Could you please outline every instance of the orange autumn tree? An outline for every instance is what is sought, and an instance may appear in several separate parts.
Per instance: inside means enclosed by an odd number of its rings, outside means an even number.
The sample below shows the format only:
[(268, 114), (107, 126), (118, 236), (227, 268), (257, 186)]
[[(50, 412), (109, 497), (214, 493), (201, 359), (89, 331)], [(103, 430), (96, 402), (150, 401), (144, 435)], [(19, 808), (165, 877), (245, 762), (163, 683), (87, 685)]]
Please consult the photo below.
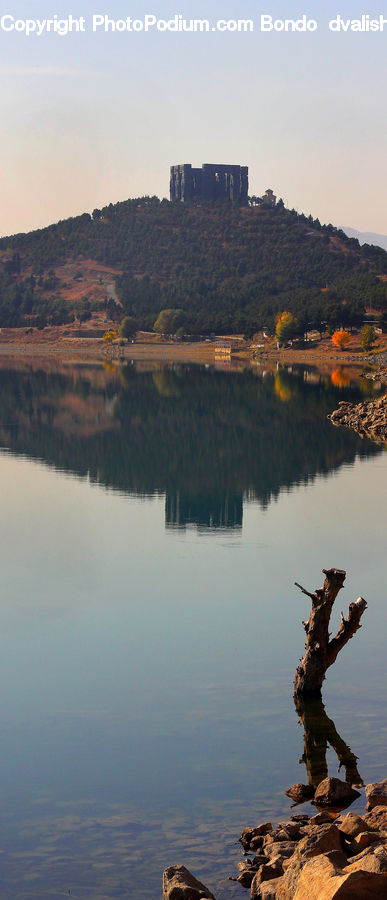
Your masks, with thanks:
[(114, 340), (118, 337), (118, 332), (113, 330), (109, 330), (104, 333), (103, 337), (103, 341), (108, 344), (112, 344)]
[(331, 339), (333, 344), (337, 349), (344, 350), (348, 345), (351, 340), (351, 335), (349, 332), (342, 329), (339, 329), (334, 332)]

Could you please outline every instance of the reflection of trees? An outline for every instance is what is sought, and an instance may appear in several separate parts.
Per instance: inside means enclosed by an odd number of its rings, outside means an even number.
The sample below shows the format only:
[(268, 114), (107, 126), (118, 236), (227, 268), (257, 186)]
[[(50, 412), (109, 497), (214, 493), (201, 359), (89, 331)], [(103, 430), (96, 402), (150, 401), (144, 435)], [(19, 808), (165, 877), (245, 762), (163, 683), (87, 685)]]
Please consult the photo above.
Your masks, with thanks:
[[(380, 453), (382, 449), (346, 429), (335, 429), (325, 417), (337, 406), (337, 390), (332, 386), (325, 387), (318, 378), (314, 383), (305, 383), (303, 369), (294, 375), (283, 372), (261, 378), (251, 370), (232, 374), (195, 367), (166, 368), (155, 371), (138, 372), (132, 365), (123, 365), (111, 374), (101, 368), (70, 375), (37, 371), (0, 370), (0, 440), (15, 453), (24, 454), (117, 490), (143, 496), (166, 494), (166, 522), (182, 526), (192, 523), (215, 528), (241, 526), (243, 496), (265, 506), (285, 487), (307, 482), (318, 474), (327, 474), (342, 464), (352, 462), (356, 457)], [(361, 395), (357, 389), (340, 390), (340, 398), (358, 400)]]
[(180, 388), (178, 378), (174, 371), (163, 369), (153, 373), (153, 380), (159, 394), (166, 397), (178, 397), (180, 394)]
[(275, 374), (274, 383), (274, 389), (276, 394), (282, 402), (287, 402), (291, 399), (292, 393), (291, 380), (291, 376), (288, 375), (285, 370), (280, 370)]
[(338, 387), (345, 387), (349, 385), (351, 380), (350, 374), (343, 367), (339, 367), (332, 371), (331, 376), (331, 380), (332, 384)]
[(357, 758), (338, 733), (334, 723), (327, 715), (321, 697), (314, 698), (306, 700), (299, 697), (295, 697), (296, 710), (304, 728), (304, 752), (300, 762), (305, 764), (308, 776), (308, 783), (315, 787), (328, 775), (328, 768), (326, 758), (328, 744), (332, 747), (338, 757), (339, 769), (344, 765), (345, 771), (345, 780), (352, 785), (362, 785), (363, 781), (357, 769)]

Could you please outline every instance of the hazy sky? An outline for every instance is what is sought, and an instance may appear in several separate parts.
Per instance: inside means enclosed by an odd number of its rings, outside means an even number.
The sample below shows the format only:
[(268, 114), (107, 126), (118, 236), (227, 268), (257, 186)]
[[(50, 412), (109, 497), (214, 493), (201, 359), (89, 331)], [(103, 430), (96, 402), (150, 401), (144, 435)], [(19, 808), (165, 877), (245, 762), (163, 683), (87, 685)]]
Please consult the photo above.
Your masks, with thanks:
[[(387, 125), (385, 106), (387, 62), (387, 30), (375, 33), (332, 33), (327, 24), (338, 15), (351, 20), (363, 13), (379, 18), (383, 4), (352, 2), (253, 2), (249, 0), (197, 0), (133, 2), (83, 0), (76, 9), (64, 0), (1, 3), (0, 15), (20, 20), (84, 15), (86, 32), (59, 36), (55, 33), (27, 36), (22, 32), (0, 30), (1, 117), (2, 121), (0, 235), (27, 230), (113, 202), (144, 194), (169, 195), (169, 165), (184, 162), (200, 165), (204, 162), (241, 163), (249, 166), (250, 193), (262, 194), (269, 186), (292, 206), (323, 221), (387, 234), (386, 193)], [(105, 14), (114, 20), (132, 18), (141, 20), (147, 13), (166, 20), (179, 13), (186, 19), (209, 18), (212, 27), (218, 19), (253, 19), (254, 33), (222, 33), (116, 32), (92, 31), (92, 14)], [(272, 15), (274, 19), (297, 18), (303, 14), (319, 23), (317, 31), (306, 33), (261, 33), (260, 14)], [(13, 22), (6, 17), (5, 28)]]

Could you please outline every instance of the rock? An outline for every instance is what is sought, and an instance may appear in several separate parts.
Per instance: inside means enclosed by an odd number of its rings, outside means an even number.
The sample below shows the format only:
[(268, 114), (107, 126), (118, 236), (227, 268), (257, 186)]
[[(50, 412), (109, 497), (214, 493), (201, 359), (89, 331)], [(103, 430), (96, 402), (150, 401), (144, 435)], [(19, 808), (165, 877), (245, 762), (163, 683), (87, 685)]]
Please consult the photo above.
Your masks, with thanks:
[(372, 439), (379, 441), (384, 441), (387, 434), (387, 393), (381, 397), (375, 400), (365, 401), (355, 405), (352, 404), (340, 405), (338, 409), (329, 416), (333, 424), (351, 427), (362, 435), (366, 435)]
[(263, 840), (263, 845), (262, 850), (265, 852), (266, 847), (276, 842), (276, 837), (274, 833), (275, 832), (272, 832), (264, 837)]
[(283, 873), (281, 858), (276, 858), (269, 863), (262, 866), (254, 876), (251, 885), (251, 890), (250, 895), (253, 900), (262, 896), (261, 887), (263, 883), (281, 877)]
[(295, 851), (297, 847), (297, 841), (286, 841), (284, 842), (276, 842), (265, 846), (265, 851), (266, 857), (271, 858), (278, 856), (282, 856), (282, 859), (287, 859), (292, 856)]
[(264, 837), (262, 836), (257, 836), (252, 839), (250, 845), (249, 849), (255, 852), (261, 849), (263, 845), (264, 841)]
[[(240, 842), (245, 849), (249, 849), (252, 844), (252, 842), (255, 838), (262, 837), (271, 831), (272, 831), (272, 825), (269, 821), (268, 823), (264, 823), (254, 828), (250, 827), (246, 827), (242, 832), (241, 836), (239, 839)], [(262, 844), (258, 844), (259, 847)], [(256, 850), (256, 847), (252, 848)]]
[(308, 858), (312, 856), (318, 855), (332, 851), (342, 851), (342, 839), (339, 830), (335, 824), (327, 824), (314, 827), (298, 844), (296, 852), (299, 857)]
[(373, 831), (366, 831), (361, 833), (354, 837), (350, 845), (350, 850), (352, 854), (356, 855), (364, 849), (368, 847), (372, 844), (380, 840), (378, 833)]
[(243, 887), (248, 888), (250, 887), (256, 872), (256, 867), (252, 865), (251, 861), (246, 861), (244, 862), (238, 862), (238, 869), (240, 869), (239, 874), (236, 879), (229, 879), (231, 880), (235, 880), (243, 886)]
[(290, 832), (297, 835), (299, 838), (301, 837), (300, 828), (294, 826), (289, 829), (279, 828), (275, 829), (269, 834), (264, 837), (263, 841), (263, 845), (264, 849), (271, 844), (275, 843), (288, 841), (292, 839)]
[(365, 789), (366, 793), (367, 801), (367, 808), (371, 809), (376, 806), (387, 806), (387, 779), (383, 780), (385, 781), (368, 784)]
[(268, 862), (270, 858), (268, 853), (267, 855), (262, 854), (258, 854), (254, 856), (253, 861), (254, 868), (256, 869), (260, 866)]
[(328, 777), (321, 782), (316, 790), (314, 800), (316, 806), (329, 806), (338, 808), (347, 806), (356, 798), (360, 796), (359, 792), (354, 790), (351, 785), (336, 778)]
[[(287, 822), (278, 823), (277, 828), (284, 832), (285, 836), (284, 840), (288, 840), (297, 839), (298, 836), (300, 836), (300, 829), (301, 823), (299, 822), (289, 821)], [(276, 833), (279, 834), (279, 832)]]
[(327, 824), (332, 822), (332, 816), (326, 811), (322, 811), (312, 817), (309, 821), (312, 826), (314, 825)]
[[(290, 832), (292, 829), (287, 830), (289, 829), (279, 828), (281, 829), (276, 830), (274, 834), (274, 840), (275, 842), (286, 841), (291, 839), (291, 836)], [(296, 828), (294, 832), (295, 833), (299, 834), (299, 828)]]
[[(309, 858), (325, 854), (331, 855), (331, 851), (334, 851), (343, 865), (347, 861), (342, 851), (342, 839), (338, 828), (335, 824), (327, 825), (316, 826), (299, 842), (293, 855), (284, 867), (285, 872), (278, 890), (278, 896), (279, 900), (292, 900), (295, 895), (302, 870)], [(309, 895), (311, 900), (313, 895)]]
[(349, 838), (353, 839), (363, 832), (366, 832), (370, 830), (368, 825), (364, 819), (354, 813), (347, 813), (339, 825), (339, 830)]
[(376, 829), (387, 832), (387, 808), (382, 806), (378, 806), (373, 808), (371, 812), (366, 813), (364, 816), (364, 820), (367, 824), (368, 830)]
[(309, 861), (304, 867), (301, 873), (296, 891), (294, 895), (294, 900), (337, 900), (372, 900), (378, 898), (386, 898), (386, 890), (387, 882), (383, 875), (367, 871), (359, 871), (343, 874), (331, 860), (323, 856)]
[(281, 881), (281, 877), (270, 880), (263, 882), (259, 885), (252, 884), (250, 893), (250, 897), (254, 900), (277, 900), (277, 889)]
[(300, 870), (295, 892), (291, 894), (281, 896), (281, 900), (293, 900), (296, 896), (298, 900), (317, 900), (318, 892), (323, 884), (327, 883), (341, 871), (329, 857), (323, 855), (305, 862), (304, 866)]
[[(337, 900), (371, 900), (375, 898), (387, 898), (387, 807), (382, 800), (382, 804), (374, 807), (362, 817), (352, 812), (340, 815), (324, 810), (311, 818), (306, 815), (291, 816), (289, 820), (279, 822), (274, 830), (269, 822), (243, 831), (242, 839), (244, 843), (261, 841), (260, 851), (252, 858), (238, 864), (240, 874), (236, 880), (250, 889), (252, 900)], [(360, 794), (347, 783), (335, 778), (327, 778), (317, 787), (315, 802), (337, 807)], [(387, 780), (367, 786), (367, 797), (383, 797), (387, 788)], [(191, 895), (177, 894), (176, 899), (185, 898), (191, 900)], [(176, 900), (173, 894), (164, 900)], [(200, 894), (199, 897), (212, 896)], [(192, 900), (199, 895), (193, 894)]]
[(278, 878), (269, 881), (262, 884), (260, 890), (260, 896), (261, 900), (277, 900), (278, 895), (277, 892), (277, 888), (281, 880), (282, 879)]
[[(346, 873), (361, 870), (382, 874), (385, 879), (387, 879), (387, 847), (383, 842), (377, 846), (373, 846), (371, 850), (368, 848), (359, 853), (357, 857), (352, 857), (345, 868)], [(387, 881), (385, 882), (386, 898), (387, 896)]]
[(315, 793), (315, 789), (313, 786), (300, 783), (296, 783), (284, 792), (288, 796), (296, 803), (302, 803), (313, 798)]
[(208, 900), (216, 900), (208, 888), (194, 877), (184, 865), (174, 865), (165, 869), (163, 875), (163, 900)]

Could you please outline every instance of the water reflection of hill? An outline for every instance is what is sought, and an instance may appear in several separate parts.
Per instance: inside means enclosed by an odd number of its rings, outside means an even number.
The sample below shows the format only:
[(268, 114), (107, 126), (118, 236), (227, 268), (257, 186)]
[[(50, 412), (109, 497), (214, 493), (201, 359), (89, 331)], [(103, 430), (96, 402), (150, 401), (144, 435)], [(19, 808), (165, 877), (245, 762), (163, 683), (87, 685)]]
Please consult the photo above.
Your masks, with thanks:
[[(87, 370), (67, 374), (0, 370), (0, 442), (16, 453), (39, 459), (61, 470), (69, 471), (116, 490), (143, 496), (166, 493), (166, 523), (182, 527), (191, 523), (206, 527), (240, 527), (242, 523), (242, 505), (244, 496), (267, 505), (283, 488), (332, 471), (342, 464), (352, 462), (357, 455), (366, 456), (380, 452), (379, 448), (346, 430), (334, 428), (325, 417), (337, 406), (338, 390), (319, 381), (306, 383), (301, 369), (295, 376), (283, 371), (263, 378), (251, 371), (233, 374), (196, 368), (162, 369), (156, 372), (138, 373), (129, 365), (103, 377)], [(340, 399), (357, 398), (361, 395), (357, 388), (340, 389)]]

